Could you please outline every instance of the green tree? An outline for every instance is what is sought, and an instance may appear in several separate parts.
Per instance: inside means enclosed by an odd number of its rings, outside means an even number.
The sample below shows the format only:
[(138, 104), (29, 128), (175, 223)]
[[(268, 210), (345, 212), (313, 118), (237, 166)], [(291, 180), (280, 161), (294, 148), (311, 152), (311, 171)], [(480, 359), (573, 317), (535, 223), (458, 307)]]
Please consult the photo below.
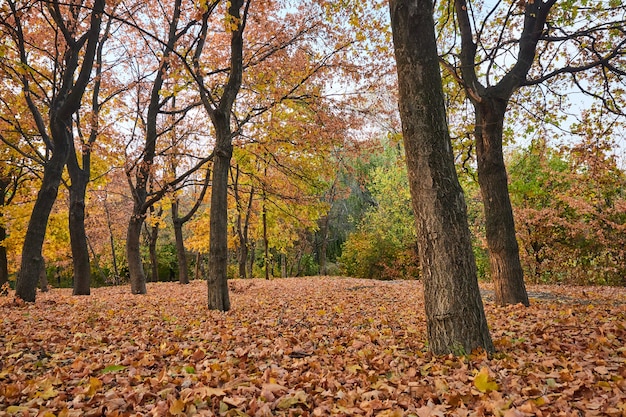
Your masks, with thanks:
[(367, 278), (389, 279), (406, 278), (415, 278), (419, 276), (418, 271), (416, 247), (415, 222), (411, 206), (411, 201), (403, 149), (400, 144), (384, 143), (381, 161), (369, 174), (370, 178), (367, 184), (373, 203), (367, 210), (359, 222), (355, 231), (349, 235), (344, 245), (339, 262), (348, 275)]

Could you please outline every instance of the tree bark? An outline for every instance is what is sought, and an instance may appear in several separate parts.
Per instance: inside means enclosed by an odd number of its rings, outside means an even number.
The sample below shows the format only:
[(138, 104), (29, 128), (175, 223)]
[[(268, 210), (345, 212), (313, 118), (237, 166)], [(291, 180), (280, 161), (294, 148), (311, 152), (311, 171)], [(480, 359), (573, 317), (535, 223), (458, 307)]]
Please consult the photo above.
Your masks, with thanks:
[(49, 292), (47, 274), (45, 265), (45, 261), (41, 263), (42, 267), (39, 273), (39, 284), (41, 292)]
[(158, 239), (159, 229), (158, 223), (148, 228), (146, 228), (148, 241), (149, 252), (151, 271), (151, 282), (159, 282), (158, 265), (158, 257), (156, 247)]
[(493, 348), (479, 290), (463, 192), (457, 179), (448, 128), (435, 38), (432, 0), (389, 0), (399, 86), (399, 105), (413, 207), (416, 218), (419, 260), (422, 268), (428, 336), (431, 351), (436, 354), (463, 354), (479, 348), (492, 352)]
[(0, 288), (6, 283), (8, 282), (8, 264), (6, 247), (4, 245), (4, 241), (7, 237), (6, 233), (6, 229), (0, 225)]
[[(179, 275), (179, 284), (189, 284), (189, 278), (187, 257), (185, 248), (182, 228), (183, 224), (179, 221), (174, 221), (173, 224), (174, 228), (175, 240), (177, 256)], [(172, 212), (174, 212), (174, 202), (172, 205)]]
[(228, 194), (228, 182), (231, 158), (233, 150), (231, 138), (230, 124), (230, 118), (223, 114), (216, 114), (214, 118), (214, 125), (216, 129), (216, 148), (214, 154), (213, 177), (211, 193), (209, 246), (209, 254), (207, 284), (208, 288), (208, 308), (212, 310), (226, 311), (230, 310), (230, 302), (227, 282), (228, 246), (227, 214), (228, 210), (227, 198)]
[(140, 249), (140, 242), (142, 225), (145, 219), (145, 215), (142, 216), (133, 214), (130, 219), (127, 231), (127, 238), (126, 251), (130, 280), (132, 294), (146, 294), (146, 281)]
[[(207, 170), (201, 192), (193, 206), (185, 216), (180, 217), (179, 212), (179, 203), (176, 197), (173, 199), (171, 209), (175, 238), (179, 275), (179, 284), (189, 284), (189, 270), (187, 256), (184, 243), (183, 230), (183, 225), (193, 217), (201, 205), (203, 201), (210, 182), (210, 171)], [(172, 167), (174, 172), (176, 167)]]
[[(3, 216), (2, 211), (0, 211), (0, 294), (2, 291), (2, 286), (8, 282), (8, 263), (6, 247), (4, 245), (4, 241), (7, 236), (3, 221), (1, 221)], [(0, 208), (4, 208), (7, 203), (6, 195), (8, 191), (10, 180), (7, 178), (0, 177)]]
[[(67, 166), (71, 181), (71, 185), (69, 188), (70, 199), (69, 216), (69, 230), (72, 255), (73, 269), (73, 295), (90, 295), (91, 271), (90, 259), (85, 226), (85, 204), (86, 188), (89, 181), (89, 163), (84, 167), (85, 171), (78, 166), (77, 156), (75, 150), (68, 160)], [(74, 151), (74, 145), (69, 148)]]
[(44, 165), (44, 174), (41, 187), (38, 193), (28, 225), (22, 250), (22, 258), (20, 270), (16, 284), (16, 295), (23, 300), (29, 302), (34, 302), (36, 298), (36, 290), (40, 277), (40, 272), (44, 264), (42, 249), (49, 217), (57, 196), (62, 174), (69, 153), (68, 140), (57, 139), (55, 149), (51, 159)]
[(120, 276), (118, 267), (117, 262), (117, 258), (115, 246), (115, 240), (113, 232), (113, 227), (110, 214), (107, 203), (105, 198), (104, 204), (104, 208), (106, 217), (107, 226), (109, 234), (109, 241), (111, 252), (113, 269), (114, 271), (114, 284), (117, 285), (119, 284)]
[(491, 86), (485, 86), (479, 81), (477, 70), (483, 64), (478, 62), (476, 37), (473, 31), (474, 26), (469, 14), (467, 0), (455, 0), (455, 11), (457, 18), (457, 24), (461, 37), (460, 69), (461, 83), (474, 107), (476, 119), (475, 134), (479, 182), (485, 211), (487, 242), (490, 254), (491, 276), (495, 286), (495, 303), (500, 305), (521, 303), (528, 306), (529, 302), (524, 282), (511, 205), (508, 192), (507, 175), (502, 153), (503, 125), (507, 105), (513, 93), (524, 83), (535, 58), (538, 41), (543, 34), (548, 15), (557, 0), (549, 0), (523, 3), (524, 21), (515, 63), (507, 73)]
[(476, 116), (476, 125), (475, 132), (478, 173), (478, 178), (484, 207), (486, 236), (489, 253), (492, 280), (494, 284), (496, 304), (501, 305), (522, 303), (528, 307), (529, 301), (525, 286), (514, 222), (514, 218), (508, 190), (508, 182), (502, 147), (504, 117), (507, 103), (505, 101), (483, 96), (481, 101), (474, 103)]
[[(232, 32), (230, 42), (230, 73), (217, 107), (213, 106), (214, 100), (209, 99), (209, 95), (202, 82), (199, 83), (201, 100), (205, 109), (209, 115), (215, 129), (216, 141), (214, 153), (214, 161), (210, 215), (209, 258), (209, 267), (207, 279), (208, 295), (208, 309), (226, 311), (230, 309), (230, 304), (227, 281), (228, 251), (227, 219), (228, 211), (227, 191), (231, 157), (233, 152), (231, 122), (231, 113), (236, 98), (241, 87), (243, 72), (243, 33), (251, 0), (246, 1), (244, 7), (244, 0), (232, 0), (228, 5), (228, 13), (233, 19), (237, 26)], [(203, 31), (203, 36), (196, 54), (198, 60), (206, 39), (207, 32), (205, 20)], [(201, 80), (203, 76), (200, 68), (196, 67), (196, 76)], [(244, 8), (243, 16), (240, 10)]]

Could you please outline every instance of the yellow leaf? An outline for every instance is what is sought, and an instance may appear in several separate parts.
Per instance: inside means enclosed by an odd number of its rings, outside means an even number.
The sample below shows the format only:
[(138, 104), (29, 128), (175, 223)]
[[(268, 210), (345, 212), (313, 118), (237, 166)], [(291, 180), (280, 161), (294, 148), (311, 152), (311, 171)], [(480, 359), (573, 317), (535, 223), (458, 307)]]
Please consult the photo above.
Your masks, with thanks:
[(28, 407), (24, 406), (10, 406), (5, 410), (10, 414), (15, 414), (19, 412), (25, 413), (23, 412), (28, 412)]
[(185, 404), (182, 400), (178, 399), (174, 399), (176, 400), (173, 400), (171, 406), (170, 404), (169, 412), (174, 415), (183, 414), (185, 408)]
[(89, 386), (87, 390), (86, 395), (91, 397), (92, 396), (101, 388), (103, 384), (102, 383), (99, 379), (94, 377), (90, 377), (89, 382)]
[(497, 391), (498, 387), (497, 383), (491, 380), (489, 376), (488, 369), (484, 366), (476, 376), (474, 380), (474, 385), (480, 392), (486, 393), (492, 391)]

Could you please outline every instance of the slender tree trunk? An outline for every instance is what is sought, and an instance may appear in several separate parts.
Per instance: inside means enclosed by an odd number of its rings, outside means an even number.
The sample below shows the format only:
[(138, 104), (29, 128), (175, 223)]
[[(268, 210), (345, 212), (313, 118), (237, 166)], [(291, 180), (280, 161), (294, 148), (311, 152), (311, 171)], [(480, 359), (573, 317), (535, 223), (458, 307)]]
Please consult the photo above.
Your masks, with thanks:
[(177, 256), (179, 275), (179, 284), (189, 284), (189, 277), (187, 257), (185, 248), (182, 228), (183, 224), (179, 221), (174, 221), (173, 224), (174, 228), (175, 240)]
[(195, 277), (196, 280), (200, 279), (200, 268), (201, 256), (200, 252), (197, 252), (196, 255), (195, 275)]
[[(89, 174), (80, 169), (76, 161), (68, 161), (68, 172), (70, 173), (71, 183), (69, 190), (70, 194), (69, 225), (70, 243), (72, 252), (73, 272), (74, 276), (73, 283), (73, 295), (90, 295), (91, 269), (87, 239), (85, 227), (85, 203), (86, 189), (89, 178)], [(75, 156), (70, 156), (70, 158), (75, 158)]]
[(143, 267), (143, 263), (140, 250), (141, 230), (145, 217), (132, 214), (127, 230), (126, 251), (127, 258), (130, 280), (132, 294), (146, 294), (146, 279)]
[(256, 243), (252, 242), (250, 246), (250, 251), (248, 257), (248, 277), (253, 278), (254, 265), (256, 253)]
[(428, 336), (431, 351), (436, 354), (453, 353), (457, 354), (468, 353), (477, 348), (493, 351), (493, 347), (479, 291), (463, 192), (457, 178), (447, 124), (433, 20), (433, 4), (431, 0), (389, 0), (399, 85), (399, 105), (413, 207), (416, 218), (419, 260), (422, 267)]
[[(269, 240), (267, 230), (267, 222), (266, 199), (265, 189), (263, 192), (262, 223), (263, 225), (263, 232), (264, 254), (264, 259), (265, 279), (268, 280), (270, 279), (269, 250)], [(267, 174), (267, 167), (265, 170), (265, 174)]]
[(159, 228), (157, 224), (147, 229), (148, 243), (150, 260), (151, 270), (151, 282), (159, 282), (158, 265), (158, 259), (156, 247), (158, 239)]
[(247, 242), (241, 242), (240, 240), (240, 244), (238, 252), (238, 273), (239, 277), (244, 279), (247, 278), (247, 265), (248, 255), (249, 251)]
[(4, 241), (7, 237), (6, 233), (6, 229), (0, 225), (0, 288), (6, 283), (8, 282), (8, 263), (6, 247), (4, 245)]
[[(7, 238), (6, 229), (2, 220), (3, 215), (1, 210), (0, 212), (0, 292), (2, 292), (2, 286), (8, 282), (8, 263), (6, 247), (4, 245), (4, 240)], [(4, 179), (5, 178), (0, 178), (0, 208), (4, 208), (6, 201), (6, 195), (9, 183), (9, 181)]]
[(475, 103), (476, 121), (476, 133), (478, 173), (478, 178), (484, 206), (487, 244), (488, 245), (492, 280), (494, 284), (495, 296), (495, 303), (501, 305), (522, 303), (528, 307), (529, 301), (525, 286), (515, 229), (513, 213), (509, 195), (507, 176), (502, 147), (504, 116), (507, 102), (484, 96), (481, 102)]
[(255, 193), (255, 187), (251, 185), (248, 202), (245, 213), (245, 218), (244, 220), (243, 208), (238, 190), (235, 188), (235, 197), (237, 205), (238, 214), (237, 221), (237, 231), (239, 239), (238, 258), (238, 273), (240, 278), (247, 278), (247, 268), (248, 258), (250, 251), (249, 230), (249, 226), (252, 209), (254, 193)]
[(281, 276), (282, 278), (286, 278), (287, 276), (287, 258), (285, 254), (283, 253), (282, 252), (280, 256), (281, 262)]
[(228, 230), (227, 226), (228, 200), (228, 183), (230, 164), (233, 150), (228, 116), (217, 114), (215, 118), (215, 124), (217, 140), (214, 156), (213, 177), (211, 193), (209, 251), (209, 263), (207, 280), (208, 294), (208, 308), (212, 310), (226, 311), (230, 310), (230, 304), (227, 280), (228, 252)]
[(22, 257), (20, 271), (16, 284), (16, 295), (23, 300), (29, 302), (34, 302), (36, 297), (36, 289), (44, 262), (42, 255), (42, 249), (49, 217), (58, 193), (58, 189), (69, 152), (68, 141), (57, 140), (52, 158), (46, 163), (41, 188), (38, 193), (29, 222), (22, 251)]
[(320, 275), (325, 276), (328, 274), (327, 267), (327, 261), (328, 239), (330, 218), (330, 214), (326, 214), (321, 221), (322, 225), (320, 232), (321, 238), (322, 239), (320, 247), (319, 258), (320, 269), (319, 272)]
[(117, 262), (115, 245), (115, 241), (113, 231), (112, 223), (109, 210), (105, 200), (104, 206), (106, 217), (107, 225), (109, 233), (109, 242), (111, 250), (112, 261), (114, 272), (114, 281), (115, 285), (118, 285), (120, 276), (118, 267)]

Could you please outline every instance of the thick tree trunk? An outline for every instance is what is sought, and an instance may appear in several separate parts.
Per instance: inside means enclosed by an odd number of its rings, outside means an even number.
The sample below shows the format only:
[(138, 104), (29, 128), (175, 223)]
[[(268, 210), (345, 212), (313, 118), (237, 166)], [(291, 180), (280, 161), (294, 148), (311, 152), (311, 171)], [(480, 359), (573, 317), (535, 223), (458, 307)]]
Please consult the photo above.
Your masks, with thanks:
[(73, 288), (73, 295), (90, 295), (91, 269), (87, 239), (85, 227), (85, 203), (86, 189), (89, 178), (84, 172), (78, 168), (77, 164), (68, 163), (68, 169), (71, 178), (70, 195), (69, 222), (70, 243), (72, 252), (72, 259), (74, 271)]
[(16, 285), (16, 295), (23, 300), (29, 302), (34, 302), (36, 297), (36, 291), (44, 261), (42, 255), (42, 248), (45, 236), (49, 216), (57, 196), (62, 174), (69, 152), (69, 146), (61, 140), (58, 140), (52, 158), (46, 163), (41, 187), (38, 193), (29, 222), (23, 246), (20, 271)]
[(399, 85), (399, 103), (413, 206), (416, 218), (419, 260), (422, 267), (428, 336), (431, 351), (437, 354), (453, 353), (457, 354), (468, 353), (477, 348), (493, 351), (493, 347), (480, 296), (466, 213), (464, 197), (456, 175), (446, 116), (434, 29), (433, 4), (431, 0), (389, 0)]
[(504, 116), (507, 102), (483, 96), (481, 102), (475, 103), (476, 119), (476, 131), (478, 178), (484, 206), (486, 225), (486, 235), (489, 252), (491, 271), (491, 277), (494, 284), (495, 296), (495, 304), (502, 305), (522, 303), (528, 307), (529, 303), (524, 281), (515, 229), (513, 213), (509, 195), (506, 169), (502, 149)]
[(41, 269), (39, 273), (39, 285), (41, 292), (49, 292), (47, 274), (45, 264), (45, 260), (43, 263), (42, 261), (42, 265)]
[(127, 259), (130, 278), (131, 290), (131, 294), (146, 294), (146, 281), (140, 249), (141, 231), (145, 217), (143, 216), (133, 214), (130, 219), (127, 231), (126, 248)]
[(222, 115), (217, 115), (215, 124), (217, 141), (214, 157), (213, 176), (211, 192), (209, 259), (207, 282), (208, 292), (208, 308), (212, 310), (226, 311), (230, 310), (230, 304), (227, 280), (228, 252), (227, 241), (227, 217), (228, 209), (227, 198), (230, 163), (233, 150), (230, 134), (229, 118)]

